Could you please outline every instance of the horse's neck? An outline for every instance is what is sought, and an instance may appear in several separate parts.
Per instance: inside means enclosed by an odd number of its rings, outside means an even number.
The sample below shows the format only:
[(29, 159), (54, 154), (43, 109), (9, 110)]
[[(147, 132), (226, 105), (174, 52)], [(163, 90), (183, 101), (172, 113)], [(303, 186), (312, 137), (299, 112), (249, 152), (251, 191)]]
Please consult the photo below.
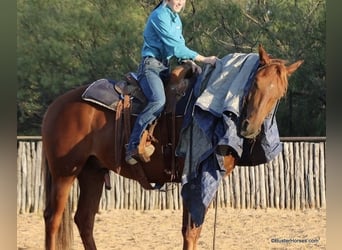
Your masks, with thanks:
[[(175, 111), (175, 109), (178, 99), (177, 101), (177, 97), (176, 94), (172, 93), (166, 93), (166, 100), (165, 109), (165, 113), (171, 113)], [(172, 92), (172, 90), (169, 91)]]
[(183, 79), (176, 84), (171, 84), (167, 85), (166, 90), (165, 88), (166, 100), (165, 112), (167, 113), (174, 112), (176, 107), (177, 102), (181, 100), (186, 94), (189, 90), (189, 88), (192, 88), (193, 79)]

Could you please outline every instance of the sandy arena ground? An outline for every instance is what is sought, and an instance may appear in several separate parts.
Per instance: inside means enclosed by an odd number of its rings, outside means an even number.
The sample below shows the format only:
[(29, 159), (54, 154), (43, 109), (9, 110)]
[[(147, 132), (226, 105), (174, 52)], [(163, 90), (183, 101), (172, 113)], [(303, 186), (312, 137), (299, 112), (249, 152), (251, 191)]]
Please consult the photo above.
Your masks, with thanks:
[[(213, 249), (214, 222), (215, 210), (210, 208), (206, 217), (199, 243), (199, 249), (203, 250), (216, 249), (214, 250), (257, 249), (326, 249), (326, 210), (311, 209), (300, 211), (269, 209), (247, 210), (240, 210), (229, 208), (218, 208), (215, 245)], [(181, 210), (149, 210), (145, 211), (127, 210), (115, 210), (111, 211), (102, 211), (96, 216), (95, 229), (95, 238), (99, 250), (150, 250), (154, 249), (163, 250), (177, 250), (182, 249), (181, 223)], [(34, 214), (17, 215), (17, 244), (18, 250), (42, 250), (44, 245), (44, 225), (42, 215)], [(75, 225), (74, 236), (75, 240), (73, 250), (82, 250), (83, 247)]]

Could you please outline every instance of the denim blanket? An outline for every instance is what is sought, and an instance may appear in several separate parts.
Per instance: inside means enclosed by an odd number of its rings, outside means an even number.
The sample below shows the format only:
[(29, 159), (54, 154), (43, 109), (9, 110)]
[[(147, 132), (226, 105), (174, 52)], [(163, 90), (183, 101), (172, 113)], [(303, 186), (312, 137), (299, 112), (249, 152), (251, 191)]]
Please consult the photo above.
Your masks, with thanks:
[(176, 155), (185, 158), (184, 170), (182, 176), (182, 197), (196, 225), (201, 225), (204, 219), (205, 211), (214, 197), (222, 177), (226, 173), (223, 164), (223, 156), (216, 154), (216, 147), (222, 145), (231, 147), (238, 157), (238, 165), (252, 166), (268, 162), (274, 158), (282, 149), (279, 138), (278, 130), (273, 111), (264, 122), (262, 131), (256, 142), (252, 144), (248, 141), (239, 136), (238, 129), (239, 120), (241, 116), (243, 99), (248, 92), (259, 64), (259, 55), (254, 53), (248, 54), (234, 53), (226, 56), (219, 60), (215, 67), (206, 66), (196, 82), (191, 99), (185, 114), (179, 142), (176, 149)]

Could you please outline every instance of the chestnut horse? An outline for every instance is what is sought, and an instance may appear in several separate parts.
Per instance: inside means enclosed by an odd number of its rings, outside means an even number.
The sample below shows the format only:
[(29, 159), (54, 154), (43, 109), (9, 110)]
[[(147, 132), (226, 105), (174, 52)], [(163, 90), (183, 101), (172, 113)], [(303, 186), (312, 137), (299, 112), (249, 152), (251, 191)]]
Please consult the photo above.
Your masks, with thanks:
[[(42, 126), (43, 158), (48, 168), (46, 172), (46, 207), (44, 212), (45, 226), (45, 248), (49, 250), (58, 249), (72, 249), (72, 224), (70, 206), (68, 206), (68, 196), (73, 183), (77, 177), (79, 185), (79, 198), (74, 220), (77, 226), (85, 249), (90, 250), (96, 249), (95, 241), (93, 235), (94, 220), (97, 213), (105, 179), (108, 175), (108, 169), (125, 177), (137, 180), (141, 183), (153, 183), (180, 182), (180, 178), (170, 178), (170, 173), (164, 170), (170, 169), (169, 161), (165, 160), (163, 145), (167, 131), (163, 129), (173, 118), (169, 115), (163, 115), (159, 120), (154, 130), (154, 136), (157, 140), (153, 142), (156, 150), (148, 163), (143, 162), (133, 166), (126, 164), (123, 157), (118, 161), (114, 152), (116, 139), (114, 112), (98, 105), (84, 101), (81, 97), (87, 86), (82, 86), (70, 91), (59, 97), (50, 105), (45, 115)], [(240, 134), (247, 138), (255, 137), (259, 133), (262, 122), (277, 102), (286, 92), (288, 82), (287, 77), (301, 65), (302, 60), (286, 67), (284, 61), (270, 58), (263, 48), (259, 45), (260, 67), (255, 77), (255, 81), (247, 100), (247, 114)], [(183, 241), (183, 249), (196, 249), (201, 227), (196, 227), (189, 216), (187, 208), (183, 206), (183, 225), (182, 229)], [(177, 84), (184, 83), (183, 79), (192, 67), (186, 66), (179, 66), (175, 70), (166, 91), (169, 95), (166, 110), (170, 110), (176, 101), (170, 102), (173, 94), (173, 100), (177, 99), (178, 93), (174, 89)], [(227, 175), (233, 170), (236, 161), (231, 154), (227, 154), (225, 161)], [(174, 136), (177, 143), (182, 121), (182, 117), (174, 117), (176, 126)], [(178, 171), (182, 172), (182, 161), (178, 162)], [(121, 151), (123, 156), (124, 152), (123, 147)]]

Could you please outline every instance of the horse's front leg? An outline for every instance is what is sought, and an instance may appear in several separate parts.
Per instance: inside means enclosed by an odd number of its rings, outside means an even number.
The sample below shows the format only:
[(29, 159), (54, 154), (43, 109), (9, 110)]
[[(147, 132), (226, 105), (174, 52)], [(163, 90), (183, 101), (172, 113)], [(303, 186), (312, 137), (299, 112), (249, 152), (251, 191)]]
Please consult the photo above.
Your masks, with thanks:
[(183, 250), (196, 250), (197, 248), (197, 243), (201, 233), (202, 225), (198, 227), (197, 228), (192, 220), (187, 208), (183, 205), (183, 212), (182, 225), (183, 245)]
[(96, 213), (97, 213), (102, 192), (103, 188), (104, 180), (105, 170), (100, 168), (96, 159), (89, 159), (85, 166), (82, 170), (78, 177), (80, 190), (79, 200), (78, 202), (76, 214), (74, 219), (79, 231), (85, 250), (97, 250), (93, 234), (94, 222)]

